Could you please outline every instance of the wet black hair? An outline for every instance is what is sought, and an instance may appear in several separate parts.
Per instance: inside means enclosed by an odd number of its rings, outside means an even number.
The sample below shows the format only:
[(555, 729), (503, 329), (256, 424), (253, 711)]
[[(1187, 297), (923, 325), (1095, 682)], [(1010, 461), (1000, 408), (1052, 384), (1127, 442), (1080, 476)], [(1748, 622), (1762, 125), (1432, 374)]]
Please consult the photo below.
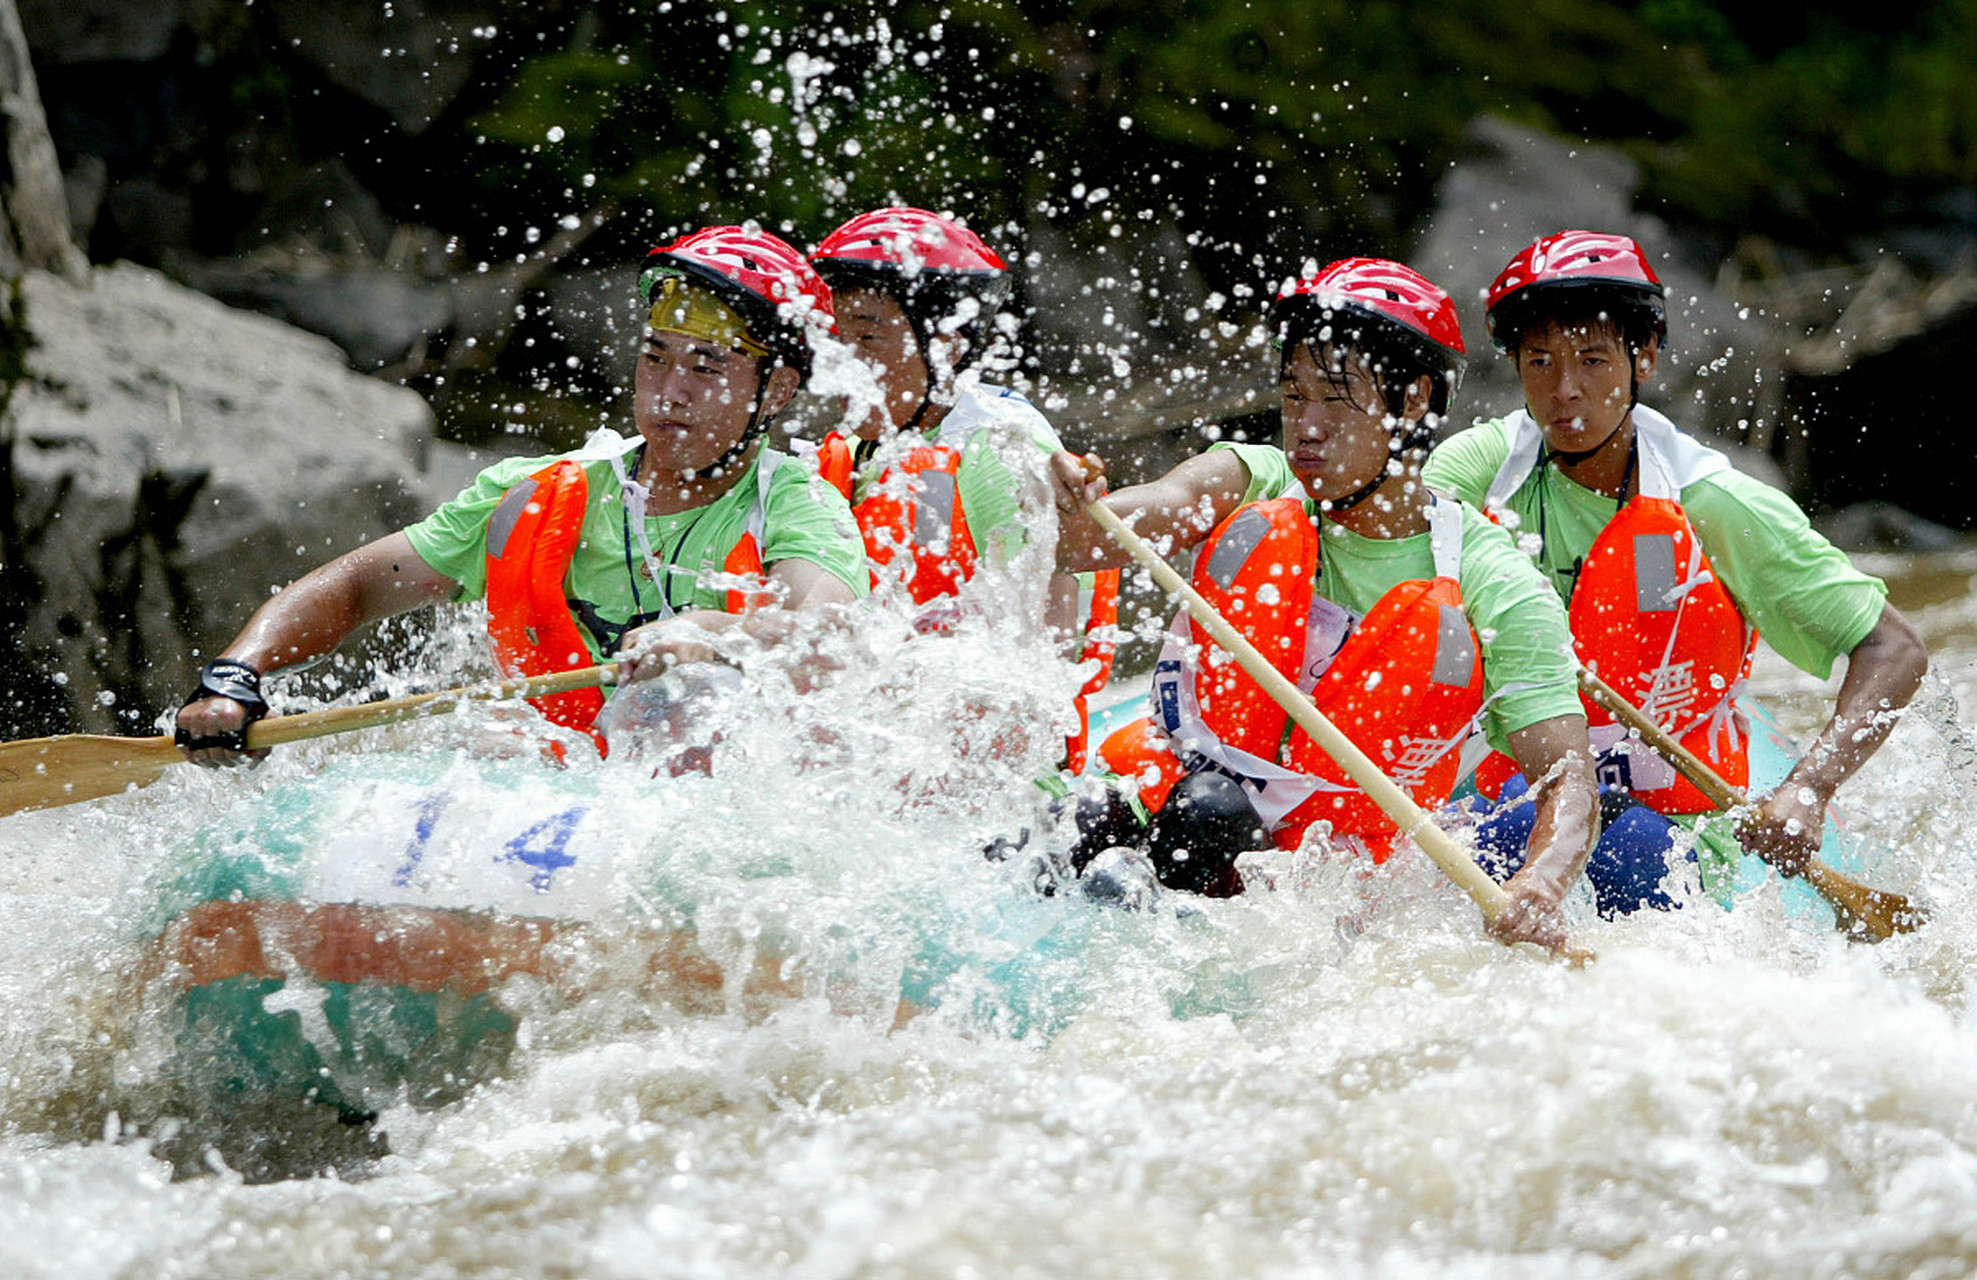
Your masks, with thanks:
[[(956, 366), (956, 372), (980, 358), (994, 339), (996, 317), (1007, 302), (1012, 284), (1006, 272), (965, 272), (926, 268), (908, 273), (892, 262), (873, 262), (849, 258), (823, 258), (815, 265), (833, 291), (873, 290), (894, 298), (905, 313), (923, 355), (928, 351), (931, 339), (945, 331), (961, 338), (966, 346)], [(956, 323), (956, 318), (971, 300), (976, 304), (976, 315)]]
[(1646, 290), (1603, 281), (1565, 281), (1532, 286), (1502, 301), (1491, 315), (1493, 341), (1514, 358), (1525, 337), (1535, 329), (1556, 325), (1564, 329), (1611, 330), (1618, 335), (1632, 360), (1654, 338), (1666, 346), (1666, 312), (1661, 297)]

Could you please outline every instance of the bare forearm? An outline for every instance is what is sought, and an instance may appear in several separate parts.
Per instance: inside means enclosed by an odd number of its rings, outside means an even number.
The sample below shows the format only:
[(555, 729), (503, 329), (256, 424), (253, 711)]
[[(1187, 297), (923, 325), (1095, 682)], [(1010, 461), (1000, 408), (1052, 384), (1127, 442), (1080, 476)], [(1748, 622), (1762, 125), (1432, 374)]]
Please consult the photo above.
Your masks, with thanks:
[[(223, 653), (263, 675), (327, 654), (358, 627), (452, 595), (456, 584), (419, 559), (402, 532), (369, 544), (309, 573), (262, 605)], [(237, 699), (239, 688), (198, 697), (179, 710), (177, 722), (188, 758), (202, 765), (232, 765), (266, 756), (266, 749), (248, 752), (238, 736), (256, 712), (265, 712), (265, 704), (252, 707)]]
[(424, 563), (401, 532), (371, 543), (312, 571), (263, 604), (225, 650), (225, 655), (243, 661), (264, 674), (314, 659), (331, 651), (360, 627), (451, 596), (456, 585)]
[(1525, 868), (1520, 873), (1556, 887), (1561, 895), (1582, 873), (1598, 834), (1598, 794), (1583, 717), (1566, 716), (1511, 734), (1510, 743), (1514, 756), (1532, 783), (1534, 821)]
[(1880, 747), (1915, 694), (1927, 669), (1927, 649), (1913, 626), (1890, 605), (1867, 637), (1852, 652), (1832, 716), (1779, 790), (1810, 788), (1821, 803), (1829, 799)]
[(1050, 579), (1045, 616), (1047, 632), (1060, 653), (1068, 660), (1077, 661), (1085, 640), (1080, 627), (1080, 604), (1081, 586), (1076, 575), (1055, 572)]
[(1531, 783), (1536, 816), (1524, 865), (1505, 887), (1507, 902), (1488, 922), (1489, 934), (1504, 943), (1532, 942), (1557, 951), (1567, 943), (1562, 900), (1583, 870), (1597, 832), (1598, 808), (1585, 722), (1582, 715), (1560, 715), (1509, 734), (1509, 751)]
[[(1218, 451), (1190, 458), (1158, 480), (1109, 493), (1100, 501), (1164, 555), (1172, 555), (1197, 545), (1242, 502), (1249, 482), (1247, 470), (1235, 452)], [(1122, 567), (1131, 562), (1129, 554), (1087, 518), (1066, 512), (1060, 537), (1059, 568), (1069, 571)]]
[[(807, 560), (784, 559), (771, 567), (768, 578), (781, 589), (782, 603), (740, 615), (700, 610), (637, 628), (624, 637), (619, 653), (620, 679), (626, 682), (653, 678), (676, 666), (702, 661), (739, 665), (750, 649), (776, 647), (803, 627), (815, 633), (820, 619), (831, 620), (857, 601), (854, 591), (834, 575)], [(830, 663), (819, 656), (812, 665), (821, 668)]]
[(1598, 834), (1597, 790), (1589, 771), (1574, 762), (1536, 788), (1534, 823), (1526, 870), (1566, 890), (1583, 872)]

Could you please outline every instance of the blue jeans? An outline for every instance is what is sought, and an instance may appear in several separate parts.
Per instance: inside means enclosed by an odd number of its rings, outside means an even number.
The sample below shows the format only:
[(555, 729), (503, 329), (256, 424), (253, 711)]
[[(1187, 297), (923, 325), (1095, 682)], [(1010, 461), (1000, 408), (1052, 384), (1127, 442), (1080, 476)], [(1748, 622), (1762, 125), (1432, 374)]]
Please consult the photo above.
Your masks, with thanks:
[[(1667, 911), (1680, 906), (1660, 888), (1673, 844), (1673, 826), (1666, 818), (1620, 791), (1602, 788), (1603, 831), (1589, 859), (1585, 874), (1593, 886), (1599, 913), (1604, 919), (1631, 913), (1645, 906)], [(1521, 774), (1505, 783), (1498, 802), (1477, 829), (1478, 863), (1499, 882), (1507, 880), (1524, 865), (1535, 820), (1535, 803), (1524, 798), (1529, 786)]]

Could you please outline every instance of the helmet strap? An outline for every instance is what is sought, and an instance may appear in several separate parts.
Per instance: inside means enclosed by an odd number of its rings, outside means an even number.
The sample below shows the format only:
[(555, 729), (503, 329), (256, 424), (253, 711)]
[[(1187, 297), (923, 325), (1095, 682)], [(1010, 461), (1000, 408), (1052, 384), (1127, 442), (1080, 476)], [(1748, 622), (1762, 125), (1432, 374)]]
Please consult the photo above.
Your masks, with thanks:
[(899, 430), (903, 432), (912, 431), (920, 431), (925, 418), (933, 404), (933, 397), (929, 394), (922, 397), (920, 403), (905, 423), (900, 426)]
[[(908, 420), (899, 427), (903, 431), (916, 431), (921, 429), (926, 416), (935, 404), (936, 378), (932, 340), (934, 333), (915, 307), (907, 306), (902, 297), (902, 308), (905, 312), (925, 371), (927, 384), (926, 393)], [(962, 354), (950, 364), (948, 371), (948, 385), (951, 389), (959, 376), (979, 353), (976, 344), (962, 341)]]
[[(1552, 450), (1547, 446), (1541, 446), (1539, 462), (1540, 469), (1548, 462), (1569, 466), (1576, 466), (1594, 457), (1613, 444), (1613, 435), (1592, 449), (1569, 452)], [(1637, 429), (1629, 435), (1627, 468), (1623, 475), (1619, 499), (1624, 506), (1630, 488), (1633, 484), (1637, 467), (1639, 434)]]
[[(905, 310), (926, 375), (926, 392), (908, 419), (897, 428), (901, 432), (923, 430), (926, 417), (936, 407), (936, 376), (930, 330), (919, 315), (909, 308)], [(980, 345), (953, 335), (961, 342), (962, 354), (949, 365), (946, 386), (949, 391), (954, 390), (961, 375), (976, 357)], [(950, 401), (942, 407), (952, 407)]]
[[(1403, 477), (1390, 471), (1384, 463), (1375, 476), (1360, 488), (1340, 498), (1330, 500), (1326, 505), (1328, 512), (1335, 515), (1348, 511), (1362, 503), (1390, 481)], [(1424, 424), (1415, 424), (1408, 430), (1390, 438), (1390, 459), (1403, 457), (1408, 451), (1425, 448)]]
[(1369, 498), (1389, 481), (1394, 478), (1383, 463), (1378, 474), (1371, 480), (1353, 492), (1340, 498), (1330, 500), (1323, 505), (1328, 513), (1334, 515), (1341, 514), (1357, 506)]
[(922, 429), (925, 418), (933, 405), (935, 372), (925, 326), (919, 315), (912, 309), (904, 308), (926, 376), (926, 388), (917, 406), (906, 422), (900, 425), (900, 431), (918, 431)]

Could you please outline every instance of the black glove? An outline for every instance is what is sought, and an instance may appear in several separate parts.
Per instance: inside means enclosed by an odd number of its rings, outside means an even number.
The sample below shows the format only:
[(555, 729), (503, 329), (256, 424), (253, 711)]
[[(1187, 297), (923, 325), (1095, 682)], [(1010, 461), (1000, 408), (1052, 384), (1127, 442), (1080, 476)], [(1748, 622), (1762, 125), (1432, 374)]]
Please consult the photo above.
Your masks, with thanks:
[(237, 660), (222, 658), (207, 663), (201, 670), (199, 685), (181, 706), (186, 706), (216, 696), (232, 699), (246, 708), (246, 718), (240, 728), (229, 733), (195, 737), (182, 726), (176, 729), (174, 739), (176, 745), (193, 750), (217, 748), (244, 753), (249, 750), (246, 740), (247, 727), (268, 714), (270, 708), (260, 692), (261, 674), (252, 667)]

